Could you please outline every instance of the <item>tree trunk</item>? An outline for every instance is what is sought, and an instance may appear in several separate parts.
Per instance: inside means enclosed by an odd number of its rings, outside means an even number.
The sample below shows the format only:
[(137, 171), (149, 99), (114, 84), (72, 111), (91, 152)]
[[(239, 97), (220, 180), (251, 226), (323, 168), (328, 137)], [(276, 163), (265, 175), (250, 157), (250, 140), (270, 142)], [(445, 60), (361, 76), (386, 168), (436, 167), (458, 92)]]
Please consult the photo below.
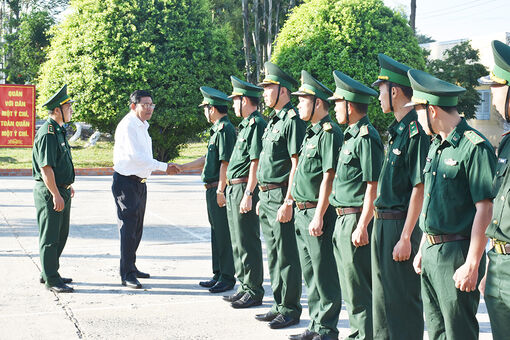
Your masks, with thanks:
[(253, 80), (259, 82), (260, 59), (261, 55), (260, 42), (260, 29), (259, 14), (258, 16), (259, 10), (259, 0), (253, 0), (253, 6), (252, 10), (254, 14), (254, 22), (252, 34), (254, 47), (255, 61), (256, 62), (255, 77), (252, 76)]
[(414, 33), (416, 33), (416, 28), (415, 24), (416, 16), (416, 0), (411, 0), (411, 6), (410, 21), (410, 25)]
[(268, 0), (268, 7), (267, 14), (268, 12), (267, 23), (267, 38), (266, 42), (267, 50), (267, 60), (271, 60), (272, 44), (273, 40), (272, 31), (272, 15), (273, 7), (272, 8), (273, 3), (272, 0)]
[(250, 36), (249, 32), (250, 28), (249, 23), (249, 11), (248, 0), (242, 0), (243, 23), (243, 28), (244, 34), (243, 41), (245, 57), (245, 64), (246, 78), (248, 81), (251, 77), (250, 66), (251, 62), (250, 53)]

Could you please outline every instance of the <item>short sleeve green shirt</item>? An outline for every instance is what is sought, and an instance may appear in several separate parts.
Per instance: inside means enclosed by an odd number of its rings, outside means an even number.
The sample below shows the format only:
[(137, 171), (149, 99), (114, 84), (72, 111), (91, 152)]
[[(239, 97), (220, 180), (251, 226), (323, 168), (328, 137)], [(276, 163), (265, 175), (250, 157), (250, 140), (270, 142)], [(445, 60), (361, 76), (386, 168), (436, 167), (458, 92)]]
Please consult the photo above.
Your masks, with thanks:
[(255, 159), (259, 159), (260, 153), (262, 149), (262, 135), (267, 124), (258, 111), (254, 111), (250, 116), (244, 119), (239, 125), (239, 130), (237, 138), (227, 171), (227, 178), (232, 179), (246, 177), (249, 175), (250, 162)]
[(501, 241), (510, 242), (510, 158), (510, 132), (503, 137), (498, 149), (498, 158), (496, 168), (496, 172), (493, 183), (494, 204), (493, 207), (493, 217), (491, 222), (488, 227), (486, 234), (489, 238), (494, 238)]
[(295, 201), (300, 202), (317, 202), (319, 197), (320, 187), (324, 173), (331, 169), (335, 170), (338, 157), (339, 150), (343, 141), (343, 135), (339, 126), (331, 120), (330, 116), (328, 115), (316, 124), (308, 126), (299, 155), (299, 159), (297, 169), (293, 181), (291, 193)]
[(444, 141), (438, 136), (433, 140), (426, 160), (426, 164), (423, 171), (425, 179), (423, 208), (420, 217), (420, 228), (425, 232), (432, 235), (451, 234), (461, 234), (468, 237), (470, 236), (473, 220), (476, 212), (475, 203), (487, 199), (493, 199), (492, 184), (496, 160), (493, 148), (488, 141), (472, 128), (463, 119)]
[(282, 183), (288, 180), (291, 168), (291, 156), (298, 153), (303, 140), (306, 128), (306, 123), (301, 120), (290, 102), (277, 113), (274, 110), (262, 138), (262, 147), (257, 174), (258, 182), (262, 184), (275, 183)]
[(66, 185), (74, 183), (75, 175), (70, 147), (67, 141), (64, 128), (60, 126), (57, 122), (50, 118), (38, 129), (34, 139), (34, 144), (32, 152), (32, 170), (33, 176), (36, 181), (42, 181), (41, 169), (45, 166), (51, 166), (54, 172), (56, 185)]
[(218, 181), (219, 179), (220, 166), (222, 161), (229, 162), (234, 146), (236, 138), (236, 134), (235, 129), (226, 115), (214, 123), (210, 130), (210, 136), (207, 153), (205, 157), (205, 164), (202, 173), (202, 181), (206, 183), (210, 183)]
[(423, 176), (422, 171), (424, 167), (427, 154), (430, 143), (430, 137), (426, 135), (417, 120), (417, 112), (413, 109), (404, 117), (398, 123), (395, 119), (388, 129), (390, 136), (388, 148), (386, 153), (382, 170), (379, 179), (377, 193), (377, 197), (374, 203), (375, 207), (379, 209), (391, 209), (405, 211), (408, 209), (411, 194), (413, 187), (423, 182)]
[(377, 131), (369, 121), (366, 115), (355, 124), (348, 127), (344, 132), (344, 141), (339, 154), (330, 202), (334, 207), (361, 207), (363, 204), (367, 182), (378, 181), (382, 166), (384, 155), (384, 151), (381, 139)]

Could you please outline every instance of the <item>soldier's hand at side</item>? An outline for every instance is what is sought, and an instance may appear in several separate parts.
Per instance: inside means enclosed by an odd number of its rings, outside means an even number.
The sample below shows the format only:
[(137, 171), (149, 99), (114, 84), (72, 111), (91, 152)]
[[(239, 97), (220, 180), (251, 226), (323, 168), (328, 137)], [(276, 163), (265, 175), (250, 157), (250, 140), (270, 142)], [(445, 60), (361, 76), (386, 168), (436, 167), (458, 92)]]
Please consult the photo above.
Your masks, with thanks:
[(485, 295), (485, 291), (486, 283), (487, 273), (482, 279), (479, 284), (478, 289), (481, 293), (483, 295)]
[(70, 197), (73, 198), (74, 198), (75, 192), (73, 187), (71, 185), (70, 190)]
[(240, 204), (240, 213), (243, 214), (248, 212), (251, 211), (252, 207), (252, 196), (244, 195)]
[(322, 218), (314, 217), (310, 223), (309, 226), (309, 234), (316, 237), (321, 236), (323, 233), (322, 229), (323, 225), (323, 220)]
[(471, 292), (475, 290), (476, 288), (478, 276), (478, 267), (471, 266), (465, 262), (463, 265), (458, 268), (455, 272), (453, 276), (453, 280), (455, 281), (455, 287), (462, 291)]
[(293, 210), (293, 206), (285, 203), (280, 206), (280, 207), (277, 212), (277, 220), (281, 223), (285, 223), (289, 222), (292, 218)]
[(217, 203), (219, 207), (225, 207), (226, 205), (226, 199), (225, 194), (226, 193), (222, 192), (223, 193), (217, 192)]
[(415, 272), (419, 275), (420, 275), (422, 271), (421, 268), (422, 257), (421, 250), (419, 250), (415, 256), (413, 261), (413, 265)]
[(58, 212), (62, 211), (64, 208), (65, 204), (63, 199), (61, 195), (59, 193), (57, 196), (53, 196), (54, 210)]
[(361, 228), (360, 226), (356, 226), (358, 227), (353, 231), (351, 238), (352, 243), (355, 247), (359, 247), (367, 245), (369, 243), (368, 234), (367, 228)]
[(400, 238), (400, 239), (395, 246), (392, 253), (393, 259), (395, 261), (400, 262), (409, 260), (411, 253), (411, 243), (410, 239), (404, 239)]
[(260, 215), (259, 214), (260, 201), (258, 201), (256, 205), (256, 215)]

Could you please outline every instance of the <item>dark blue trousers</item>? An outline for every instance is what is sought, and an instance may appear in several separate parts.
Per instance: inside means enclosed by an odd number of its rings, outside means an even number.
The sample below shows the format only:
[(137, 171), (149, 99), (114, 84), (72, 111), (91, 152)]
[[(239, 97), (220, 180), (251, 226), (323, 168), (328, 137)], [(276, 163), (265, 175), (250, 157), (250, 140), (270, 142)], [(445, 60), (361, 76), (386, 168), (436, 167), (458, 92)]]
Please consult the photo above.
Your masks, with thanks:
[(121, 175), (115, 172), (113, 178), (112, 191), (117, 209), (118, 224), (120, 235), (121, 246), (120, 257), (120, 271), (121, 279), (123, 280), (136, 278), (136, 251), (141, 241), (143, 229), (143, 223), (146, 205), (147, 193), (146, 184), (126, 176)]

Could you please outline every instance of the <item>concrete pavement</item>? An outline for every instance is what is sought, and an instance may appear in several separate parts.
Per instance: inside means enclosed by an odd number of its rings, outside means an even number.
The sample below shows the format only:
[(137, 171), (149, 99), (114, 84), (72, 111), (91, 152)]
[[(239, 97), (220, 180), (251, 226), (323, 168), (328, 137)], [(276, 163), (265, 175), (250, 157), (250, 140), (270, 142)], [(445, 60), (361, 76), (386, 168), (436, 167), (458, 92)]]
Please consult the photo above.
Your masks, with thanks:
[[(74, 294), (53, 294), (38, 283), (40, 268), (38, 253), (38, 233), (32, 196), (33, 180), (29, 177), (0, 177), (0, 267), (4, 277), (0, 284), (0, 339), (235, 339), (286, 339), (289, 334), (301, 333), (309, 323), (305, 288), (302, 295), (303, 313), (300, 324), (284, 330), (272, 330), (254, 319), (255, 313), (265, 313), (273, 302), (266, 262), (264, 287), (267, 292), (262, 306), (245, 310), (234, 310), (217, 295), (211, 294), (196, 283), (211, 276), (210, 231), (206, 214), (204, 189), (198, 176), (152, 176), (148, 182), (148, 200), (143, 239), (137, 254), (137, 265), (139, 269), (152, 275), (151, 279), (141, 279), (144, 290), (133, 290), (121, 286), (118, 273), (119, 255), (119, 244), (114, 201), (110, 190), (111, 176), (78, 176), (75, 184), (76, 195), (72, 203), (70, 236), (61, 259), (61, 275), (73, 278)], [(481, 331), (481, 339), (491, 339), (489, 319), (482, 300), (478, 315)], [(349, 334), (347, 316), (344, 305), (339, 323), (341, 339)]]

